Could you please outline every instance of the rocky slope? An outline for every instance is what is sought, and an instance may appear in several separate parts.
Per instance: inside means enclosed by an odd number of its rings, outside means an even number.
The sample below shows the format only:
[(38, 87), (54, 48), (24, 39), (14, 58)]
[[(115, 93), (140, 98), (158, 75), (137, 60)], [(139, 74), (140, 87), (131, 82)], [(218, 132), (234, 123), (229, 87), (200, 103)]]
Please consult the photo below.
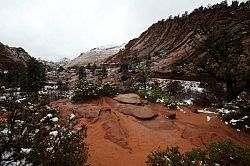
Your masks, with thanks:
[(31, 57), (23, 48), (19, 47), (10, 47), (6, 45), (5, 45), (0, 42), (0, 69), (5, 70), (5, 69), (14, 68), (22, 68), (26, 67), (26, 63)]
[(79, 66), (87, 65), (89, 63), (91, 64), (96, 63), (98, 66), (101, 62), (102, 63), (108, 58), (113, 55), (117, 53), (122, 49), (123, 49), (124, 45), (124, 44), (122, 45), (104, 46), (99, 47), (91, 49), (90, 51), (82, 53), (76, 58), (69, 62), (65, 67), (70, 68), (68, 67)]
[(246, 52), (250, 47), (249, 18), (250, 5), (249, 1), (238, 5), (225, 6), (225, 4), (217, 4), (207, 8), (199, 7), (201, 8), (195, 9), (190, 15), (184, 14), (180, 17), (179, 16), (171, 17), (166, 20), (159, 21), (150, 27), (137, 38), (130, 41), (125, 47), (126, 48), (108, 59), (106, 63), (118, 63), (126, 59), (132, 60), (145, 58), (149, 56), (153, 62), (151, 66), (153, 70), (165, 73), (167, 73), (171, 70), (170, 66), (177, 63), (182, 64), (187, 63), (197, 56), (203, 54), (203, 52), (196, 52), (192, 47), (192, 42), (191, 37), (194, 33), (193, 28), (198, 25), (214, 24), (219, 21), (230, 19), (233, 19), (239, 22), (245, 22), (247, 27), (244, 33), (244, 42), (243, 42)]
[[(53, 103), (56, 108), (58, 105), (61, 110), (61, 115), (64, 117), (73, 113), (78, 117), (80, 124), (86, 124), (88, 128), (87, 141), (89, 148), (90, 157), (88, 161), (91, 165), (110, 166), (125, 166), (129, 165), (133, 166), (137, 165), (144, 166), (147, 159), (147, 155), (159, 147), (163, 148), (175, 146), (179, 146), (182, 152), (190, 151), (192, 148), (199, 147), (207, 147), (210, 143), (226, 139), (230, 139), (235, 142), (250, 147), (249, 136), (243, 132), (237, 131), (226, 124), (212, 112), (200, 113), (195, 113), (190, 110), (195, 109), (195, 106), (179, 106), (179, 109), (173, 110), (166, 107), (161, 104), (153, 103), (149, 103), (141, 105), (130, 104), (117, 101), (107, 97), (104, 97), (99, 99), (90, 101), (80, 104), (73, 104), (68, 100), (59, 100)], [(134, 116), (138, 109), (128, 109), (134, 107), (147, 107), (158, 116), (148, 119), (141, 119), (140, 117)], [(176, 114), (176, 119), (172, 119), (166, 118), (166, 113)], [(130, 99), (134, 99), (134, 97), (130, 95)], [(137, 98), (135, 101), (131, 103), (137, 103)], [(133, 114), (127, 114), (128, 111)], [(127, 100), (127, 95), (125, 99)]]

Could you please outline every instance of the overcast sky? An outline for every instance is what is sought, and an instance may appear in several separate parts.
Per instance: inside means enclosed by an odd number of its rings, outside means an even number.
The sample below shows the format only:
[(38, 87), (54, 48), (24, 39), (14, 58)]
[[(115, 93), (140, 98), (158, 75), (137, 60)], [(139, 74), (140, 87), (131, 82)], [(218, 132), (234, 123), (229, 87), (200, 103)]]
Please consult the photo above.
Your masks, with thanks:
[(151, 25), (159, 20), (168, 18), (169, 15), (175, 15), (184, 13), (184, 11), (190, 11), (202, 5), (205, 6), (221, 2), (221, 0), (0, 0), (0, 42), (17, 47), (23, 47), (30, 55), (44, 59), (51, 60), (57, 60), (66, 56), (71, 59), (76, 57), (82, 52), (88, 51), (92, 48), (105, 45), (126, 43), (133, 38), (137, 37)]

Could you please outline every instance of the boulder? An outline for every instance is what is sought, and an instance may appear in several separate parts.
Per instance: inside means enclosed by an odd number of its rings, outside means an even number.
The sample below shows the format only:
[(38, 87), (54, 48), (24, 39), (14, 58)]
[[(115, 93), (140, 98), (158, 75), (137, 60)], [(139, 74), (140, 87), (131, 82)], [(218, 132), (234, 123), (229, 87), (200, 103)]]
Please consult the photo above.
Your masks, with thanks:
[(136, 118), (145, 120), (154, 118), (155, 117), (159, 115), (153, 111), (153, 110), (146, 106), (137, 106), (129, 104), (121, 104), (118, 109), (118, 111), (126, 115), (128, 115), (132, 116)]
[(138, 95), (133, 93), (129, 93), (127, 94), (121, 94), (113, 98), (115, 100), (122, 103), (131, 104), (138, 105), (142, 105), (142, 101)]

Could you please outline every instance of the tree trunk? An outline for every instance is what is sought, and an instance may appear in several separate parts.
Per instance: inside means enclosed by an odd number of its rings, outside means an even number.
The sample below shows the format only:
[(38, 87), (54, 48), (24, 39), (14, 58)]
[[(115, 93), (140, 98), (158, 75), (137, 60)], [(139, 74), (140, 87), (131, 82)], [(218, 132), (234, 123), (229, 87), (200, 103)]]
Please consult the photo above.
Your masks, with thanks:
[(235, 82), (231, 80), (227, 80), (226, 83), (226, 88), (227, 102), (229, 102), (237, 96), (235, 86)]

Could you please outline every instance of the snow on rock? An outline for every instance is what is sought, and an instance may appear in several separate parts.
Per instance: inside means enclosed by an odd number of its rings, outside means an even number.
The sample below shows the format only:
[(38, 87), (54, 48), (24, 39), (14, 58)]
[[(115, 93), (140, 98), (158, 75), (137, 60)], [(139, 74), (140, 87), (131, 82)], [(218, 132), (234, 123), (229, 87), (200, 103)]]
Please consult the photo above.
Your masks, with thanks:
[(53, 147), (50, 147), (45, 149), (49, 152), (51, 152), (53, 149)]
[(56, 136), (58, 135), (58, 131), (53, 131), (48, 134), (51, 136), (57, 137)]
[(4, 101), (7, 100), (6, 96), (0, 96), (0, 101)]
[(22, 98), (17, 100), (16, 99), (16, 103), (20, 103), (25, 100), (26, 100), (26, 98)]
[(188, 105), (192, 105), (193, 103), (192, 99), (186, 99), (188, 100), (184, 100), (182, 101), (188, 104)]
[(21, 153), (29, 154), (31, 150), (30, 148), (21, 148), (21, 152), (20, 150)]
[(227, 114), (234, 111), (235, 110), (230, 110), (223, 108), (219, 109), (217, 109), (219, 113), (226, 114)]
[(177, 105), (177, 109), (181, 111), (181, 112), (185, 111), (182, 109), (178, 106)]
[(55, 117), (51, 119), (51, 121), (55, 122), (59, 122), (57, 121), (59, 120), (58, 117)]
[(51, 118), (53, 117), (53, 115), (49, 113), (49, 115), (48, 113), (46, 117)]
[(243, 118), (242, 116), (242, 120), (244, 120), (248, 118), (248, 116), (244, 116)]
[(6, 128), (2, 130), (1, 133), (5, 135), (9, 134), (10, 132), (8, 128)]
[(164, 103), (164, 99), (163, 98), (161, 99), (157, 99), (156, 102), (159, 103)]
[(67, 68), (75, 66), (80, 66), (87, 65), (88, 63), (92, 64), (95, 63), (98, 65), (102, 63), (108, 58), (113, 55), (119, 52), (119, 50), (123, 49), (125, 45), (126, 44), (121, 44), (123, 45), (113, 45), (103, 46), (91, 49), (90, 51), (81, 53), (80, 55), (68, 63), (65, 67)]
[(244, 121), (241, 119), (236, 119), (238, 120), (234, 119), (232, 119), (228, 122), (232, 124), (232, 125), (236, 125), (237, 122)]
[(207, 116), (207, 121), (208, 123), (211, 119), (211, 117)]
[(70, 119), (71, 120), (75, 118), (76, 116), (74, 114), (70, 114), (69, 120)]
[(200, 113), (214, 114), (218, 114), (217, 113), (210, 111), (206, 108), (203, 109), (200, 109), (196, 110)]

